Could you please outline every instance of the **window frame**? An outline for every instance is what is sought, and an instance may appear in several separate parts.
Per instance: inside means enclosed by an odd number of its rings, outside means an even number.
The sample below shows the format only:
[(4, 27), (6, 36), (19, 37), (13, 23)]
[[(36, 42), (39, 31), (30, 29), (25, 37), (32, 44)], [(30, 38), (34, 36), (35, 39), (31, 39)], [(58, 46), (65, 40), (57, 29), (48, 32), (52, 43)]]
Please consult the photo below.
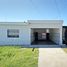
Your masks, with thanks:
[[(7, 36), (8, 38), (19, 38), (19, 29), (9, 29), (7, 30)], [(13, 32), (12, 36), (10, 33), (12, 33)], [(14, 31), (14, 32), (13, 31)], [(15, 35), (16, 34), (16, 35)]]

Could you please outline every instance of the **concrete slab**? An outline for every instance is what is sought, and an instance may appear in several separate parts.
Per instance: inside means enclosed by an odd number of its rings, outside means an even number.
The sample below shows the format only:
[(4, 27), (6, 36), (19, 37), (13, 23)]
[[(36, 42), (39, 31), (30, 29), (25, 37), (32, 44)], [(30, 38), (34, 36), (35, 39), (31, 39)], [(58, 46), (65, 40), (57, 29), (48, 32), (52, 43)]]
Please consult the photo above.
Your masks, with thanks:
[(63, 50), (62, 48), (39, 48), (39, 56), (38, 67), (67, 67), (67, 55)]

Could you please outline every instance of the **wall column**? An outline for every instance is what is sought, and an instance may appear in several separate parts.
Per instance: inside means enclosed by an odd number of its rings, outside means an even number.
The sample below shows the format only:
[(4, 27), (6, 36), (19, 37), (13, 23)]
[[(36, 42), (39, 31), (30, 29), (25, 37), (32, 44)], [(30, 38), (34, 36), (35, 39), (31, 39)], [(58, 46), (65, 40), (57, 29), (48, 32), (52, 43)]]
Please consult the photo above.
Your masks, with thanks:
[(60, 40), (59, 45), (63, 45), (62, 42), (62, 26), (60, 29)]

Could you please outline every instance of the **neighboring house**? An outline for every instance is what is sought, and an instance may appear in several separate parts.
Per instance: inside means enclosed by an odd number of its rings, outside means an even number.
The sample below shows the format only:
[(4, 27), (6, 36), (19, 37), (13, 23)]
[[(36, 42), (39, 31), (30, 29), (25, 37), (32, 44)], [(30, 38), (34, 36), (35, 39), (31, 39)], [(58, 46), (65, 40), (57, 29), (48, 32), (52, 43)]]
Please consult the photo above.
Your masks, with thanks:
[(67, 42), (67, 26), (63, 26), (62, 32), (63, 36), (62, 34), (63, 42), (65, 45)]
[(38, 44), (36, 45), (40, 44), (38, 43), (46, 45), (50, 44), (48, 45), (53, 44), (58, 45), (62, 45), (62, 32), (63, 20), (29, 20), (26, 22), (0, 22), (0, 45), (35, 45)]

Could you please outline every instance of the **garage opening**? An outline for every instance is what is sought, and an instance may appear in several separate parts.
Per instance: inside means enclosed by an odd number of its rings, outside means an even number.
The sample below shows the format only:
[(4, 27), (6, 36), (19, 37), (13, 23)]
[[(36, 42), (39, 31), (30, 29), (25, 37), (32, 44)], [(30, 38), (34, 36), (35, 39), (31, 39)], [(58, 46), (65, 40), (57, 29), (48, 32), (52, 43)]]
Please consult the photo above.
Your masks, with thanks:
[(31, 44), (34, 45), (58, 45), (60, 40), (60, 35), (59, 37), (60, 33), (59, 35), (59, 29), (57, 28), (48, 28), (50, 29), (44, 28), (32, 28), (31, 31)]

